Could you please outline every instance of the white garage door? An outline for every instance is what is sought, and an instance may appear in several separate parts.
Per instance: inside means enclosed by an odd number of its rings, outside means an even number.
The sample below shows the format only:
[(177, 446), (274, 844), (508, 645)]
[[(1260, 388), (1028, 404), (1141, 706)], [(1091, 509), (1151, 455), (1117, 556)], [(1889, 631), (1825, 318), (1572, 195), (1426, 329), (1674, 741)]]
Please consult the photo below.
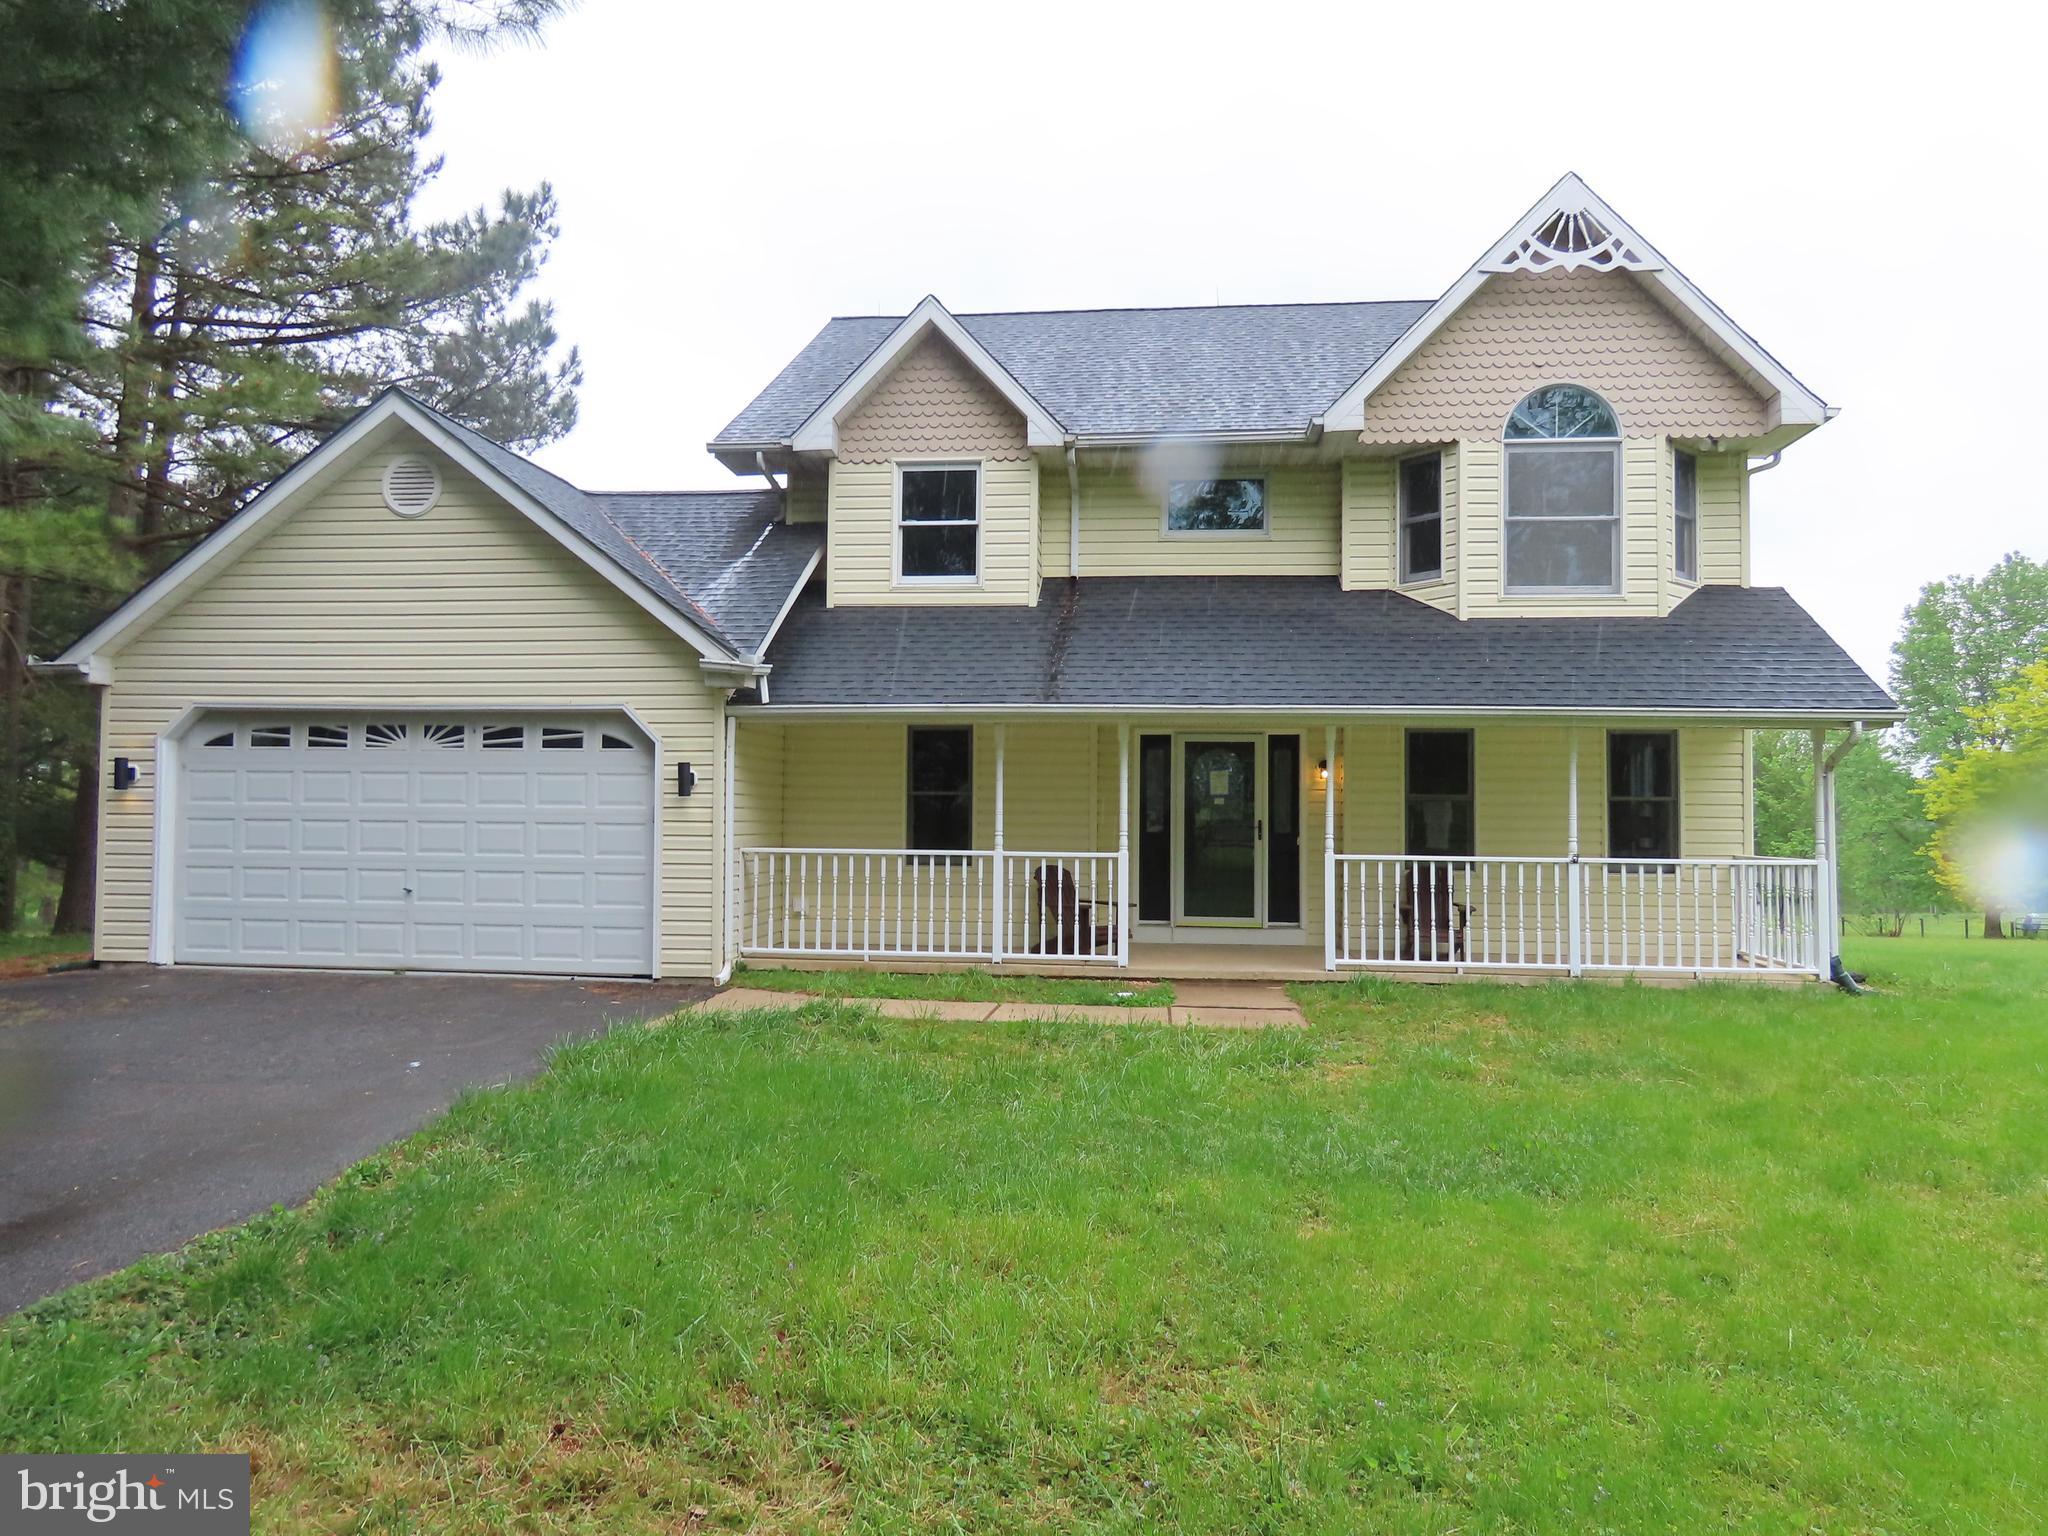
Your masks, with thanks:
[(180, 757), (174, 957), (176, 962), (636, 975), (651, 971), (654, 809), (652, 747), (617, 717), (464, 718), (456, 715), (280, 716), (203, 718), (184, 738)]

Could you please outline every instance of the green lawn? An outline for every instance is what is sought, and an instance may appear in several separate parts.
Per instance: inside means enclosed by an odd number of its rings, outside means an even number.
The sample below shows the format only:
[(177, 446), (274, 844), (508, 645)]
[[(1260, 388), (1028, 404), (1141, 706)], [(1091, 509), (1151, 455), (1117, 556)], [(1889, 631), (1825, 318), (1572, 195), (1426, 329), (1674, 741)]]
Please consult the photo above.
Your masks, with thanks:
[(1058, 978), (1011, 974), (999, 975), (980, 969), (955, 972), (901, 973), (862, 971), (806, 971), (742, 966), (735, 972), (733, 985), (835, 997), (890, 998), (921, 1000), (1010, 1001), (1073, 1005), (1162, 1006), (1172, 1003), (1174, 991), (1169, 983), (1087, 978)]
[(53, 963), (90, 958), (93, 937), (85, 932), (56, 934), (24, 930), (0, 934), (0, 975), (38, 973)]
[(1250, 1034), (1125, 1026), (892, 1024), (834, 1004), (623, 1031), (562, 1053), (537, 1085), (471, 1096), (436, 1128), (355, 1171), (312, 1204), (60, 1298), (0, 1330), (0, 1441), (9, 1450), (252, 1448), (260, 1529), (301, 1531), (1172, 1530), (1215, 1532), (2024, 1532), (2048, 1525), (2048, 946), (1927, 941), (1854, 946), (1880, 997), (1809, 990), (1353, 985), (1298, 988), (1313, 1028)]

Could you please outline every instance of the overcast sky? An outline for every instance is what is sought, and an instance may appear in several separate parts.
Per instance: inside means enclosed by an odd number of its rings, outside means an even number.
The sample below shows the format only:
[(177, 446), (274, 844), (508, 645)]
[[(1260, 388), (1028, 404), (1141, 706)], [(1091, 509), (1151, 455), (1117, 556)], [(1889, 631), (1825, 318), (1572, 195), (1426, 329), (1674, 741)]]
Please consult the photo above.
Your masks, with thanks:
[(2011, 548), (2048, 559), (2037, 421), (2048, 333), (2038, 265), (2048, 249), (2039, 59), (2048, 35), (2039, 7), (1557, 6), (1288, 6), (940, 5), (732, 6), (587, 0), (534, 45), (444, 57), (435, 142), (448, 164), (426, 212), (441, 213), (546, 179), (560, 196), (562, 235), (540, 285), (586, 362), (580, 426), (538, 459), (594, 490), (734, 485), (702, 447), (832, 314), (901, 313), (930, 291), (955, 311), (1436, 297), (1562, 172), (1576, 170), (1719, 304), (1842, 413), (1755, 483), (1754, 580), (1786, 586), (1881, 680), (1901, 611), (1928, 578), (1985, 568)]

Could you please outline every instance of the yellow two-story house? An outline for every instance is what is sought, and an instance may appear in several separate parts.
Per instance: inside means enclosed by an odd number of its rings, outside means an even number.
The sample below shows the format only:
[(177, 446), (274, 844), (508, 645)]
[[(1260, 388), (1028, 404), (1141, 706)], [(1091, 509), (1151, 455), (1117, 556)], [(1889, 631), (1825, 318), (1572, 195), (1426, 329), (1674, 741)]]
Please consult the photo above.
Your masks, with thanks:
[[(1834, 414), (1581, 181), (1566, 176), (1437, 300), (955, 315), (933, 298), (903, 316), (833, 319), (708, 446), (719, 462), (767, 489), (632, 496), (582, 491), (394, 391), (58, 660), (101, 687), (106, 761), (99, 954), (104, 960), (722, 976), (741, 960), (1304, 976), (1367, 968), (1416, 973), (1826, 977), (1833, 959), (1831, 763), (1897, 707), (1783, 591), (1749, 585), (1749, 477)], [(1809, 728), (1819, 739), (1815, 860), (1753, 857), (1749, 733), (1761, 726)]]

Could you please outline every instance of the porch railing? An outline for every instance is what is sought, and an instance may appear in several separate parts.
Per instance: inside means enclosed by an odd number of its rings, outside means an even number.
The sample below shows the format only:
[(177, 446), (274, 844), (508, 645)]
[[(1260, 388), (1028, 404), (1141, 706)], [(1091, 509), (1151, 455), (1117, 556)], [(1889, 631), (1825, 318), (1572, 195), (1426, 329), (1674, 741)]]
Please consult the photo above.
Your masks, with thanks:
[(1818, 861), (1765, 859), (1644, 861), (1554, 858), (1440, 858), (1338, 853), (1335, 880), (1334, 963), (1339, 967), (1477, 968), (1555, 972), (1617, 971), (1703, 974), (1771, 971), (1818, 972), (1824, 967)]
[(1115, 851), (1058, 852), (974, 850), (938, 853), (868, 848), (756, 848), (741, 851), (740, 950), (748, 956), (999, 962), (1009, 957), (1121, 965), (1127, 941), (1119, 915), (1125, 908), (1120, 857)]

